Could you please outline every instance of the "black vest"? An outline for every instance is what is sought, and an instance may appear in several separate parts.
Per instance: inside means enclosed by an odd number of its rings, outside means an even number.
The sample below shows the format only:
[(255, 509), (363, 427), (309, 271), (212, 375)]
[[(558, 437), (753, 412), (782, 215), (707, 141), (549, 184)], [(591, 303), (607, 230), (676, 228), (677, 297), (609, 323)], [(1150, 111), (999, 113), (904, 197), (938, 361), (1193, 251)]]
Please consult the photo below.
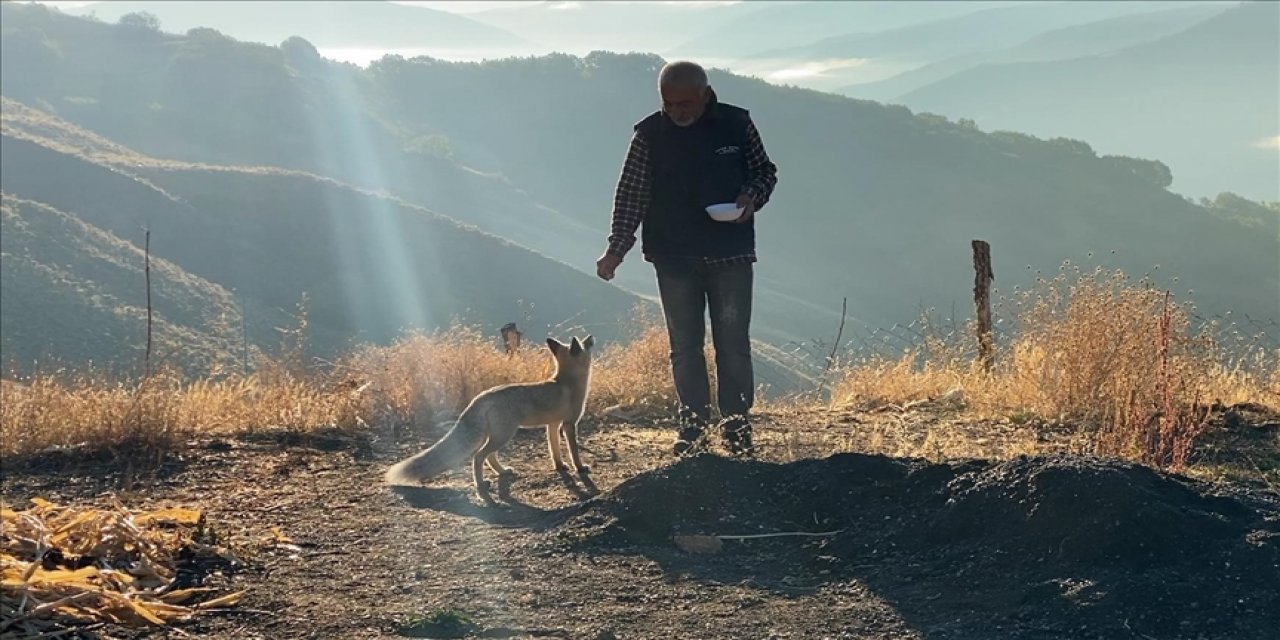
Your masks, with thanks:
[(671, 256), (729, 257), (753, 252), (755, 239), (754, 220), (745, 223), (717, 222), (704, 210), (707, 205), (736, 201), (749, 176), (746, 160), (748, 112), (742, 108), (717, 102), (713, 98), (703, 116), (693, 125), (686, 127), (675, 125), (659, 110), (634, 126), (647, 142), (651, 169), (651, 200), (642, 228), (642, 250), (646, 255)]

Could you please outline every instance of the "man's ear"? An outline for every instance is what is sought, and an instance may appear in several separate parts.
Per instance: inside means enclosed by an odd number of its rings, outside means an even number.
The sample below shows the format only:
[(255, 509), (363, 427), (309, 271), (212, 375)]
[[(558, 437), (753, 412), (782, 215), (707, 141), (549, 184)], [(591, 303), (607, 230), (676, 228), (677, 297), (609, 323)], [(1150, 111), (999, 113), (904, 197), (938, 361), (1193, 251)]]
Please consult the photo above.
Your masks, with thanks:
[(565, 348), (566, 345), (553, 338), (549, 337), (546, 339), (547, 345), (550, 350), (554, 355), (558, 355), (561, 349)]
[(570, 348), (570, 354), (575, 356), (579, 354), (583, 351), (583, 347), (576, 336), (571, 339)]
[(592, 335), (588, 335), (582, 343), (584, 348), (589, 349), (594, 346), (594, 338)]
[(709, 103), (711, 95), (713, 95), (713, 90), (709, 84), (703, 88), (702, 93), (702, 100), (704, 105)]

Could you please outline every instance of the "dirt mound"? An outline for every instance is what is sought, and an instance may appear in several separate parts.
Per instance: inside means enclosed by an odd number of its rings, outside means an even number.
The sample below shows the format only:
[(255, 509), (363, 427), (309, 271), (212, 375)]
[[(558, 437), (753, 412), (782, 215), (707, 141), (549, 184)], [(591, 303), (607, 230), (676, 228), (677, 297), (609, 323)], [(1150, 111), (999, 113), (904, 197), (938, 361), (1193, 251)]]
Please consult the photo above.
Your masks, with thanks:
[(1043, 460), (1017, 460), (958, 477), (947, 485), (948, 501), (932, 532), (936, 540), (970, 539), (1007, 551), (1066, 562), (1120, 564), (1144, 566), (1205, 552), (1221, 542), (1239, 542), (1255, 523), (1256, 513), (1238, 500), (1202, 494), (1190, 485), (1140, 465), (1067, 458)]
[(778, 465), (700, 455), (631, 479), (599, 499), (567, 526), (582, 543), (613, 552), (647, 554), (674, 563), (699, 561), (671, 549), (676, 535), (735, 536), (767, 533), (840, 532), (820, 538), (726, 539), (722, 556), (739, 557), (740, 576), (713, 576), (767, 582), (770, 572), (792, 573), (802, 566), (828, 583), (855, 580), (865, 583), (923, 624), (953, 625), (958, 638), (1005, 618), (1025, 627), (1083, 637), (1137, 632), (1170, 637), (1265, 637), (1280, 625), (1280, 515), (1274, 495), (1217, 495), (1206, 485), (1132, 464), (1074, 457), (1027, 458), (999, 463), (977, 461), (942, 464), (855, 454)]

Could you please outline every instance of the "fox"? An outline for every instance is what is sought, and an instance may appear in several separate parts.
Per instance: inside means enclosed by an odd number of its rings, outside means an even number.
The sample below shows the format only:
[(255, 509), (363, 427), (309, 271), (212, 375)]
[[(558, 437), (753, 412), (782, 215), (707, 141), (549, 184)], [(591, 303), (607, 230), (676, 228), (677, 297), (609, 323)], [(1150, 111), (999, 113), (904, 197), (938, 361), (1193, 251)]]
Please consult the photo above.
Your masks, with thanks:
[(577, 427), (584, 413), (590, 386), (594, 337), (588, 334), (581, 342), (575, 335), (568, 345), (550, 336), (545, 342), (555, 362), (551, 377), (541, 381), (504, 384), (487, 389), (473, 398), (450, 429), (440, 440), (424, 450), (391, 466), (385, 473), (385, 483), (394, 486), (420, 485), (471, 458), (475, 494), (485, 503), (492, 503), (489, 482), (484, 479), (483, 467), (486, 463), (500, 477), (512, 477), (515, 473), (498, 461), (497, 452), (513, 438), (519, 428), (545, 426), (551, 461), (556, 472), (568, 473), (561, 451), (561, 434), (567, 444), (570, 461), (580, 476), (584, 477), (591, 471), (580, 458)]

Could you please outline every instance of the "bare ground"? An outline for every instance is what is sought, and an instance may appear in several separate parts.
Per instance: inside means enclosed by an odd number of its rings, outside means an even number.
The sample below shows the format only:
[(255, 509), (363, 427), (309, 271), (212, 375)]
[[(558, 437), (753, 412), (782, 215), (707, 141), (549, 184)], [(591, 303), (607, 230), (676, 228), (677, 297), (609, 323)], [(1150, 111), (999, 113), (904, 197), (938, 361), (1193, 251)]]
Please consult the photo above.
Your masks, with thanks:
[[(125, 482), (121, 463), (36, 459), (4, 465), (3, 500), (19, 508), (36, 495), (58, 502), (90, 503), (110, 492), (134, 508), (184, 504), (207, 510), (212, 527), (243, 554), (243, 562), (200, 577), (207, 583), (250, 592), (237, 609), (203, 615), (175, 630), (99, 628), (84, 637), (328, 638), (477, 637), (539, 638), (937, 638), (1273, 638), (1280, 625), (1280, 496), (1265, 484), (1210, 484), (1123, 463), (1062, 455), (1035, 455), (997, 463), (974, 459), (949, 463), (832, 451), (894, 451), (893, 438), (925, 451), (931, 442), (987, 440), (1000, 456), (1069, 449), (1070, 434), (1008, 423), (980, 424), (940, 412), (845, 414), (806, 412), (764, 417), (758, 429), (763, 459), (744, 462), (710, 454), (678, 462), (667, 453), (672, 433), (669, 424), (588, 424), (585, 441), (593, 471), (588, 481), (552, 473), (540, 430), (521, 433), (503, 460), (520, 475), (502, 489), (501, 507), (482, 507), (461, 470), (423, 489), (392, 490), (380, 484), (385, 466), (422, 446), (429, 436), (386, 433), (298, 436), (271, 433), (195, 442), (154, 476)], [(719, 554), (691, 554), (673, 545), (672, 534), (723, 535), (779, 533), (837, 533), (724, 541)], [(1220, 424), (1221, 437), (1274, 440), (1253, 424)], [(296, 546), (272, 539), (275, 526)]]

